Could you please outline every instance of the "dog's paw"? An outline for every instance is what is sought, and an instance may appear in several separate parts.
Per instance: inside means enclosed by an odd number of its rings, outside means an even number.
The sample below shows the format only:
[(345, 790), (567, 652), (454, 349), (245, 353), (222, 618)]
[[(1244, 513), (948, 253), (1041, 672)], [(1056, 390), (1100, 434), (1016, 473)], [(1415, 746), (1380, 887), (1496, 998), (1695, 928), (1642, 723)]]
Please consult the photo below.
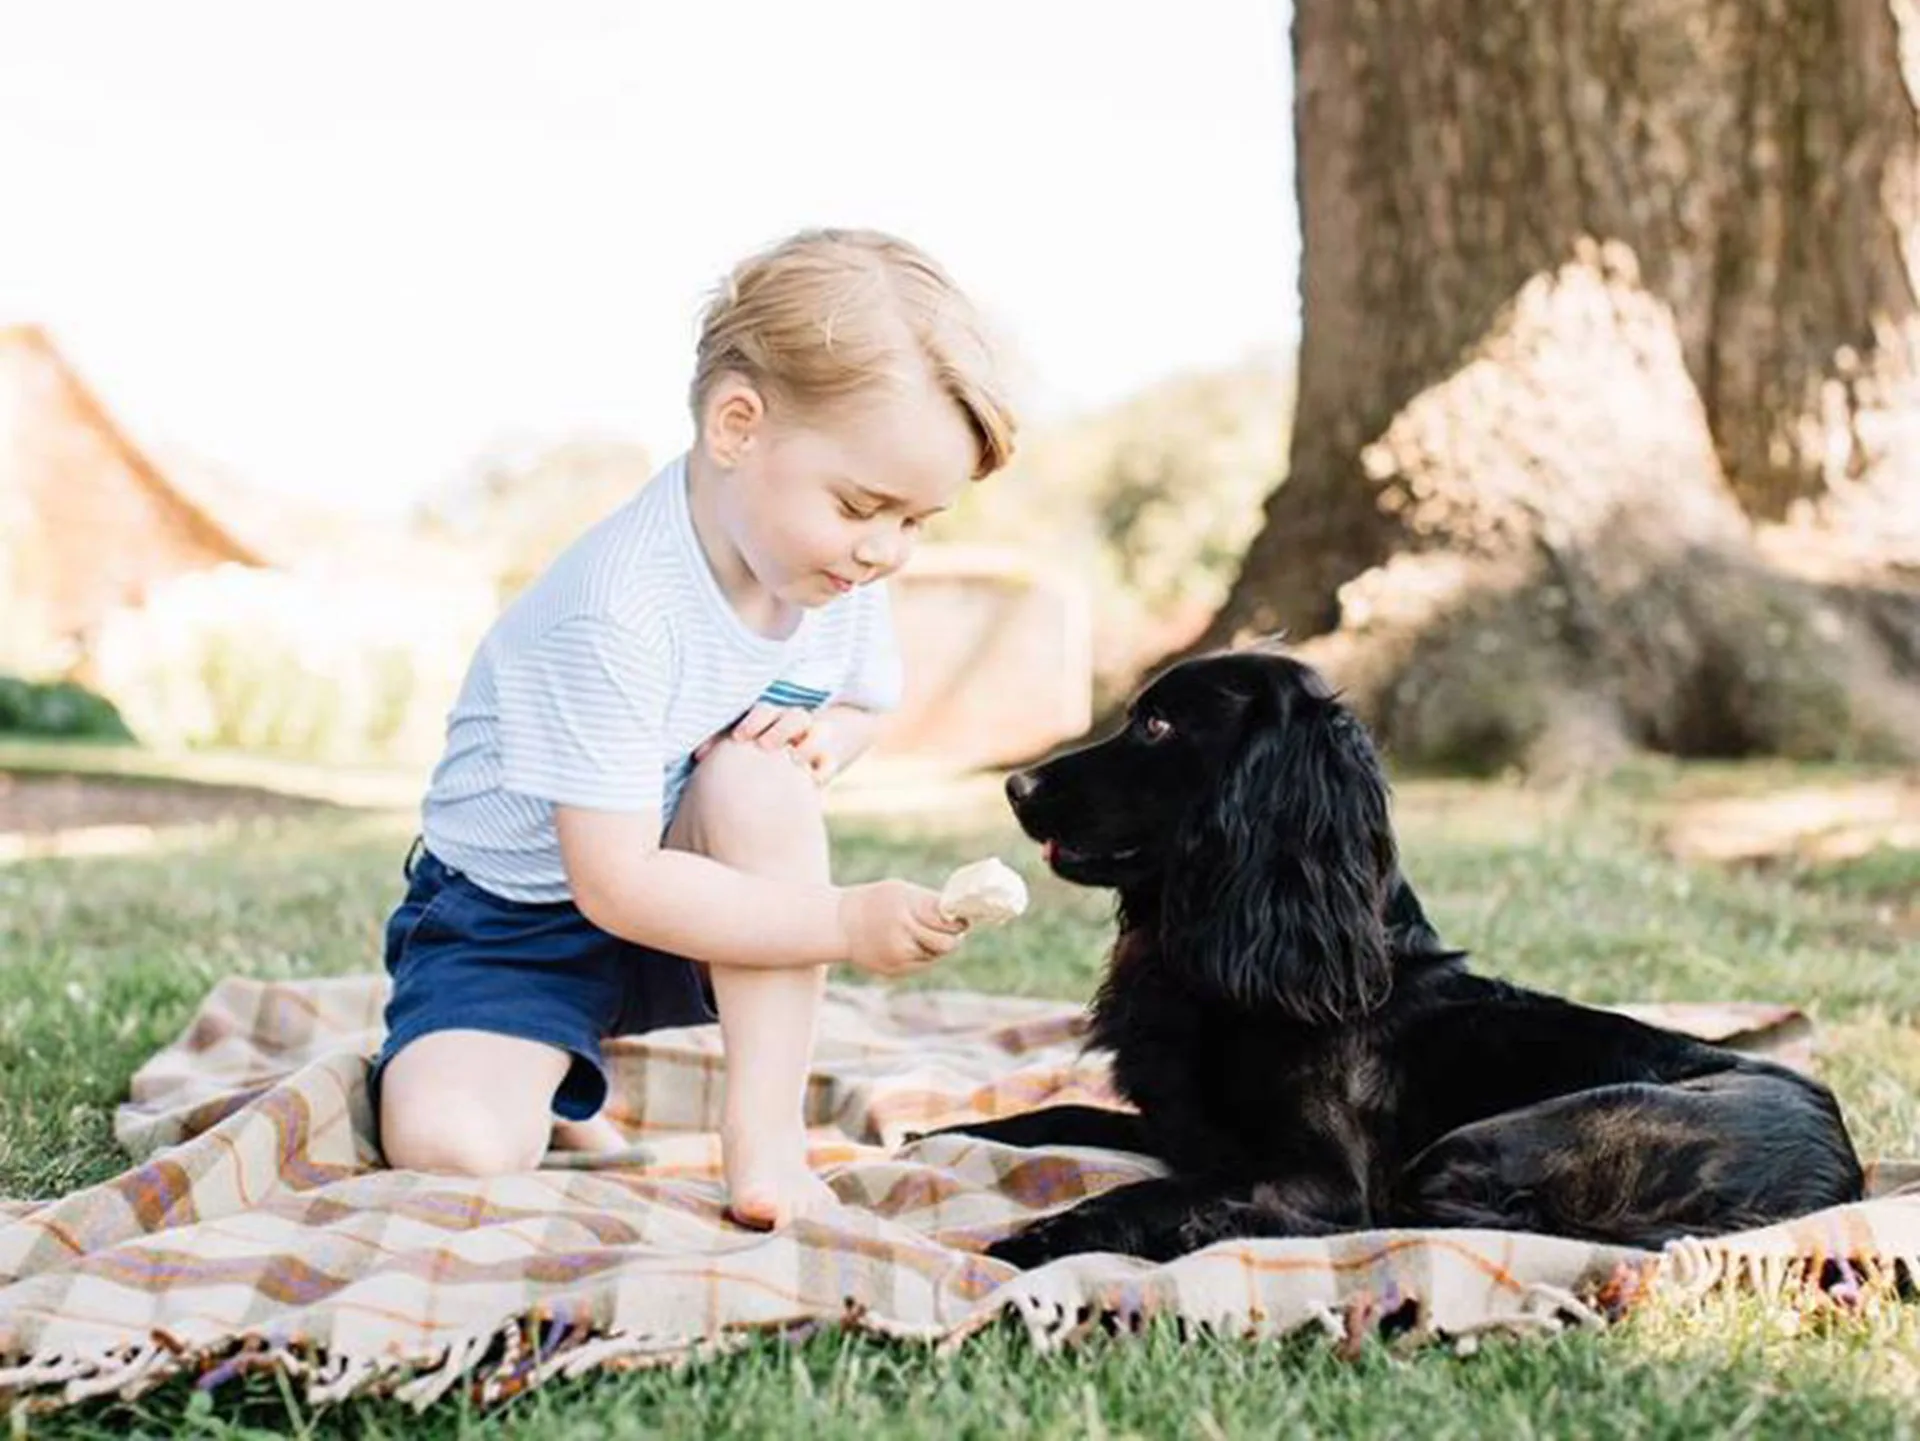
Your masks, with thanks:
[(980, 1133), (977, 1128), (986, 1123), (963, 1123), (924, 1130), (904, 1132), (902, 1144), (910, 1144), (928, 1139), (951, 1136), (978, 1137)]
[(1125, 1237), (1101, 1217), (1076, 1208), (1034, 1222), (993, 1244), (987, 1254), (1016, 1265), (1024, 1270), (1031, 1269), (1063, 1256), (1093, 1251), (1126, 1250)]
[(1009, 1263), (1023, 1271), (1034, 1269), (1068, 1252), (1055, 1249), (1049, 1242), (1043, 1226), (1030, 1226), (1000, 1239), (989, 1246), (985, 1254), (992, 1258)]

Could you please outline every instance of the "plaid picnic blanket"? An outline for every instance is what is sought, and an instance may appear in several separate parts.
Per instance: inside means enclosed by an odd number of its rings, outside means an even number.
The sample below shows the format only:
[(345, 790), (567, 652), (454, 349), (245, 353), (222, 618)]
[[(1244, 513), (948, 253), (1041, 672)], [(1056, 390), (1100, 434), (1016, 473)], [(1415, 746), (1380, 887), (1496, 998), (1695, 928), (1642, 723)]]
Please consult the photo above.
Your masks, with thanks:
[[(952, 1345), (1009, 1312), (1045, 1347), (1106, 1322), (1165, 1314), (1255, 1337), (1316, 1324), (1351, 1342), (1389, 1315), (1421, 1337), (1592, 1323), (1655, 1285), (1868, 1285), (1920, 1257), (1920, 1170), (1881, 1169), (1878, 1199), (1743, 1235), (1650, 1253), (1534, 1235), (1468, 1231), (1372, 1232), (1330, 1238), (1223, 1243), (1164, 1266), (1109, 1255), (1071, 1257), (1024, 1275), (978, 1251), (1025, 1219), (1157, 1170), (1141, 1157), (1092, 1150), (1027, 1152), (957, 1137), (906, 1142), (907, 1133), (1052, 1102), (1115, 1104), (1102, 1057), (1082, 1053), (1078, 1007), (1017, 998), (835, 987), (828, 993), (808, 1100), (813, 1159), (848, 1206), (836, 1217), (757, 1235), (722, 1218), (716, 1128), (723, 1075), (716, 1027), (689, 1028), (612, 1041), (613, 1117), (633, 1144), (607, 1156), (554, 1155), (539, 1172), (481, 1181), (384, 1170), (371, 1135), (365, 1061), (378, 1045), (384, 977), (291, 982), (226, 979), (210, 993), (184, 1035), (136, 1073), (115, 1132), (140, 1164), (111, 1180), (50, 1202), (0, 1202), (0, 1394), (48, 1407), (111, 1391), (130, 1396), (183, 1371), (210, 1387), (248, 1367), (284, 1367), (316, 1404), (367, 1391), (395, 1392), (423, 1406), (459, 1384), (485, 1403), (560, 1374), (678, 1359), (734, 1345), (756, 1332), (835, 1324)], [(1806, 1048), (1806, 1020), (1782, 1007), (1637, 1007), (1657, 1021), (1758, 1048)]]

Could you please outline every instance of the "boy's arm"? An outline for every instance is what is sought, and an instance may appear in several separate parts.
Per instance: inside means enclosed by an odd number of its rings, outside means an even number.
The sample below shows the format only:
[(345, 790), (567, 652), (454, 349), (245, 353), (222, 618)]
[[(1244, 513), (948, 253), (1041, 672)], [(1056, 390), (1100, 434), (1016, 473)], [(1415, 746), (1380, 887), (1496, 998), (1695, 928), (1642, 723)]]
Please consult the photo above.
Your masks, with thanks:
[(847, 961), (878, 975), (908, 974), (952, 950), (967, 927), (942, 914), (939, 893), (895, 878), (848, 887), (780, 880), (743, 872), (698, 854), (659, 846), (657, 813), (608, 812), (556, 804), (556, 828), (574, 902), (595, 926), (636, 943), (700, 961), (736, 967), (791, 968)]
[[(840, 916), (840, 891), (835, 887), (754, 876), (695, 853), (660, 847), (658, 813), (609, 812), (556, 804), (555, 819), (562, 858), (575, 902), (585, 916), (601, 929), (655, 949), (725, 965), (785, 967), (836, 963), (848, 959), (848, 946)], [(781, 918), (778, 928), (767, 925), (769, 915)]]

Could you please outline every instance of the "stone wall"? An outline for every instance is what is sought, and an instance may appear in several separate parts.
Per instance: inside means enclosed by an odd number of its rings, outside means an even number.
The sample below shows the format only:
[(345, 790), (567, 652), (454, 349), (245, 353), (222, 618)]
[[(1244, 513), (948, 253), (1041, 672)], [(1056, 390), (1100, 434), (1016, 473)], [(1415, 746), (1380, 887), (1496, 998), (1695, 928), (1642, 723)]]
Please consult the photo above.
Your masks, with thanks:
[(906, 673), (905, 699), (882, 732), (875, 751), (980, 766), (1020, 760), (1083, 731), (1091, 723), (1092, 669), (1089, 605), (1086, 587), (1070, 579), (1042, 574), (1035, 558), (1011, 550), (927, 545), (890, 584)]

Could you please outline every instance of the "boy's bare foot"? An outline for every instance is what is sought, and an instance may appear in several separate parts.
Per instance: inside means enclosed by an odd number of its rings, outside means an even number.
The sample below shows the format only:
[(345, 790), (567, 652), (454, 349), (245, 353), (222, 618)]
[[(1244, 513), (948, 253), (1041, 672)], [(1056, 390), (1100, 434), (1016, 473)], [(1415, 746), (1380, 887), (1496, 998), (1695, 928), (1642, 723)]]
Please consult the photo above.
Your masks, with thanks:
[(732, 1131), (723, 1131), (723, 1164), (727, 1195), (726, 1215), (740, 1224), (758, 1230), (774, 1229), (798, 1219), (820, 1215), (841, 1205), (831, 1188), (805, 1164), (804, 1139), (780, 1145)]
[(620, 1131), (603, 1112), (585, 1121), (555, 1120), (552, 1131), (551, 1146), (556, 1150), (599, 1153), (624, 1149), (628, 1143)]

